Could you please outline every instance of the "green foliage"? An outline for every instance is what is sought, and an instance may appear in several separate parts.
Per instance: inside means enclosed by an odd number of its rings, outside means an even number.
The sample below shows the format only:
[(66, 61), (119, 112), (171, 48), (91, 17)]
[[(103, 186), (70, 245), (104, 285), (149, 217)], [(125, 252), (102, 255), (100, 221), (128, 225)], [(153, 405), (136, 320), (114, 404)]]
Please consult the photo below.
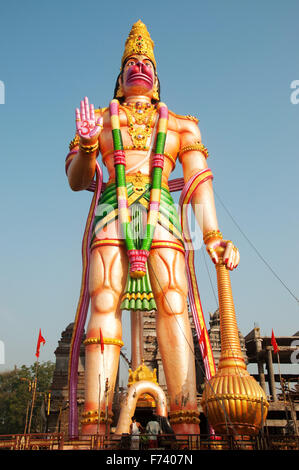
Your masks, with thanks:
[[(24, 432), (27, 413), (27, 424), (30, 416), (33, 391), (33, 387), (36, 375), (36, 364), (29, 367), (24, 365), (11, 371), (0, 374), (0, 434), (15, 434)], [(51, 385), (55, 364), (49, 361), (42, 363), (38, 363), (37, 372), (37, 381), (36, 396), (31, 425), (31, 432), (45, 432), (45, 415), (47, 395)]]

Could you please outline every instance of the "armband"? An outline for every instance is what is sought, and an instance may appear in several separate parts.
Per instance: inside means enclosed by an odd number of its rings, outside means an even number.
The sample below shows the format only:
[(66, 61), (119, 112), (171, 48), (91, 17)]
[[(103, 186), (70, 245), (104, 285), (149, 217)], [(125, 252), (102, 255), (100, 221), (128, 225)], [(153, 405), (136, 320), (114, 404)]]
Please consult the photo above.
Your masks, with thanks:
[(208, 158), (209, 154), (207, 149), (203, 144), (199, 142), (195, 142), (194, 144), (188, 145), (182, 148), (179, 153), (179, 160), (181, 163), (181, 158), (184, 153), (190, 151), (198, 151), (202, 153), (206, 159)]

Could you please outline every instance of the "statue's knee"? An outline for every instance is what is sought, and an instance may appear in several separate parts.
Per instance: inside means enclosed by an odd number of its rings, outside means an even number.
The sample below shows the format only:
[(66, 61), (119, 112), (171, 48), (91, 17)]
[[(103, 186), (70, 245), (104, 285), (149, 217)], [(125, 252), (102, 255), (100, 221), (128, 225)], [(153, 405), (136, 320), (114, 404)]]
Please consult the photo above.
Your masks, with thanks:
[(162, 296), (162, 303), (163, 311), (168, 314), (171, 315), (178, 315), (183, 314), (186, 308), (187, 304), (187, 299), (185, 295), (181, 292), (177, 290), (172, 289), (168, 289)]
[(116, 309), (117, 301), (117, 296), (115, 292), (111, 289), (106, 289), (104, 288), (93, 294), (92, 299), (92, 307), (93, 313), (103, 314), (108, 313), (115, 310)]

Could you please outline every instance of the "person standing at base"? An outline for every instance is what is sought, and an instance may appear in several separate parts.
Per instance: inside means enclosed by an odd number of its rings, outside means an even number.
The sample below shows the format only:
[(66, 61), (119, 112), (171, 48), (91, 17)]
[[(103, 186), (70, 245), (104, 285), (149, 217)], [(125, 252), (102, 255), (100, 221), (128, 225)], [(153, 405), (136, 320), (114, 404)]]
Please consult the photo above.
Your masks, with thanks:
[(158, 447), (158, 436), (161, 432), (161, 429), (159, 424), (155, 415), (153, 414), (150, 420), (147, 424), (146, 427), (146, 431), (148, 435), (149, 433), (149, 448), (154, 448)]
[(130, 426), (131, 440), (131, 450), (139, 450), (140, 437), (140, 433), (144, 430), (139, 422), (138, 423), (135, 416), (132, 417), (132, 422)]

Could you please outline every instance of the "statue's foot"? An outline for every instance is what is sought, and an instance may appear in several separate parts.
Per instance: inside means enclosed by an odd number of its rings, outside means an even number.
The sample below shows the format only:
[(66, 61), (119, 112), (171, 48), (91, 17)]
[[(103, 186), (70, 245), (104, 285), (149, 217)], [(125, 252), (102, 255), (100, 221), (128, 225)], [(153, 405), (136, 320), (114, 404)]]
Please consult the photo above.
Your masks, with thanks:
[(105, 435), (106, 431), (106, 427), (105, 424), (100, 424), (99, 426), (95, 423), (96, 424), (92, 423), (93, 424), (83, 424), (81, 430), (81, 435), (86, 435), (84, 436), (91, 435)]
[[(176, 435), (196, 434), (199, 435), (200, 433), (200, 429), (199, 424), (194, 423), (179, 423), (175, 424), (172, 424), (172, 428)], [(183, 440), (184, 437), (185, 436), (181, 436)], [(179, 436), (176, 437), (179, 439)]]

